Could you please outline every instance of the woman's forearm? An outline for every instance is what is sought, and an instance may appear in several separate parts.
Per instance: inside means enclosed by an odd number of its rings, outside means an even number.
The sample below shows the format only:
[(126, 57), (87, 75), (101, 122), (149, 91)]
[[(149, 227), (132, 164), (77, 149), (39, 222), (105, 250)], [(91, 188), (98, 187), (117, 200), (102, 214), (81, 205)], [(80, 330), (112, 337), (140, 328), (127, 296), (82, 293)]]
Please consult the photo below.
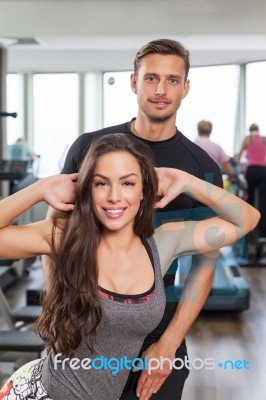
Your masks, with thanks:
[(0, 229), (10, 225), (13, 220), (29, 208), (41, 201), (44, 201), (57, 210), (66, 211), (73, 210), (74, 206), (77, 186), (75, 185), (79, 174), (61, 174), (42, 179), (22, 190), (6, 198), (0, 202)]

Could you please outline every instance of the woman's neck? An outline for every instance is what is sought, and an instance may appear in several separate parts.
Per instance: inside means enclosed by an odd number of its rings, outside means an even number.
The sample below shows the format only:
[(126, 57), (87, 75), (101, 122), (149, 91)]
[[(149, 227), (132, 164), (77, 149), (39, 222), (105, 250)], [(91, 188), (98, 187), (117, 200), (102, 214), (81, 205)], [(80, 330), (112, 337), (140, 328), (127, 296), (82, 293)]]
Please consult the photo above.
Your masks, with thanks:
[(119, 231), (106, 231), (102, 233), (100, 243), (110, 250), (119, 251), (129, 251), (133, 244), (140, 240), (140, 238), (132, 231), (128, 233), (125, 233), (123, 229), (123, 232)]

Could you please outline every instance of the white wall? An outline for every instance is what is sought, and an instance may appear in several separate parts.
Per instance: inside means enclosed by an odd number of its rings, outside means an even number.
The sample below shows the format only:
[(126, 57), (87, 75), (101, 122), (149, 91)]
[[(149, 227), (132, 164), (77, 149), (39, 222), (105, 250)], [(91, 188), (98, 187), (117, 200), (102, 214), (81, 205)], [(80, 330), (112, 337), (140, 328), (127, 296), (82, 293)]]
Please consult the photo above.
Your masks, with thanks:
[(49, 0), (43, 1), (28, 1), (0, 0), (0, 24), (1, 30), (5, 35), (24, 36), (46, 35), (51, 36), (71, 35), (75, 36), (100, 35), (146, 35), (155, 34), (159, 36), (163, 34), (172, 35), (218, 34), (265, 34), (265, 22), (266, 4), (264, 0), (143, 0), (97, 0), (53, 1)]
[(8, 71), (37, 71), (94, 71), (127, 70), (132, 68), (132, 60), (137, 49), (143, 44), (154, 38), (171, 37), (181, 41), (191, 52), (191, 60), (193, 66), (260, 60), (266, 59), (266, 1), (262, 0), (118, 0), (74, 0), (19, 1), (10, 0), (4, 1), (0, 0), (0, 47), (2, 37), (22, 38), (27, 37), (35, 38), (39, 44), (35, 45), (14, 45), (9, 47), (8, 58)]

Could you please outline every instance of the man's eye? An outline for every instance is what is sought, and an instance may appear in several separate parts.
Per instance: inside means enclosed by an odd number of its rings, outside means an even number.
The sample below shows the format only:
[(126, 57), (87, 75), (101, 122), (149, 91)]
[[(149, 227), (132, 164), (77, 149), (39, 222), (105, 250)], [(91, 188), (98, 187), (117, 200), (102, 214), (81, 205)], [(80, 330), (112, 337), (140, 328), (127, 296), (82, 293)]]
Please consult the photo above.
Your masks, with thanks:
[(174, 78), (170, 78), (172, 79), (169, 79), (169, 82), (172, 84), (177, 84), (178, 82), (178, 80)]
[(146, 80), (150, 82), (152, 82), (156, 81), (156, 77), (150, 76), (152, 77), (147, 77)]

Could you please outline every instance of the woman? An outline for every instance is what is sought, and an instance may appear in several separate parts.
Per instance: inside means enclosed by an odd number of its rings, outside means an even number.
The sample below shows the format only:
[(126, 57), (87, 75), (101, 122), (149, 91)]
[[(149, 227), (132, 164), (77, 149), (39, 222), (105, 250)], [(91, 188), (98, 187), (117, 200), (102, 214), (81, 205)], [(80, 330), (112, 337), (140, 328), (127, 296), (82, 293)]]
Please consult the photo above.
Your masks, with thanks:
[[(0, 257), (23, 258), (47, 253), (53, 260), (49, 274), (43, 312), (38, 323), (39, 332), (45, 341), (49, 352), (47, 358), (26, 364), (23, 371), (19, 370), (10, 379), (0, 394), (9, 391), (13, 397), (1, 395), (4, 400), (25, 398), (66, 399), (119, 399), (130, 369), (137, 366), (124, 360), (135, 360), (145, 336), (157, 326), (164, 312), (165, 300), (162, 278), (174, 258), (180, 255), (202, 252), (212, 257), (215, 250), (234, 241), (255, 227), (260, 214), (251, 206), (223, 190), (179, 170), (164, 168), (154, 169), (151, 156), (148, 149), (136, 139), (124, 134), (111, 134), (101, 138), (92, 144), (84, 160), (79, 174), (57, 176), (44, 179), (0, 202)], [(154, 231), (152, 224), (153, 208), (161, 208), (184, 191), (218, 212), (219, 217), (197, 222), (166, 223)], [(59, 211), (54, 221), (43, 221), (20, 227), (9, 226), (13, 218), (43, 199)], [(27, 394), (19, 398), (17, 392), (21, 389), (20, 383), (24, 375), (27, 383), (24, 388)], [(159, 381), (156, 387), (152, 387), (145, 399), (149, 397), (161, 387)], [(65, 186), (65, 195), (58, 199), (57, 189)], [(155, 201), (157, 193), (161, 200)]]
[(258, 191), (258, 202), (257, 206), (261, 214), (261, 219), (259, 225), (259, 231), (260, 237), (266, 238), (266, 211), (265, 207), (266, 201), (266, 137), (260, 135), (258, 124), (250, 124), (249, 130), (250, 134), (244, 138), (239, 154), (237, 155), (237, 159), (239, 162), (244, 152), (247, 160), (245, 174), (248, 185), (248, 197), (247, 201), (253, 206), (255, 203), (255, 192)]

